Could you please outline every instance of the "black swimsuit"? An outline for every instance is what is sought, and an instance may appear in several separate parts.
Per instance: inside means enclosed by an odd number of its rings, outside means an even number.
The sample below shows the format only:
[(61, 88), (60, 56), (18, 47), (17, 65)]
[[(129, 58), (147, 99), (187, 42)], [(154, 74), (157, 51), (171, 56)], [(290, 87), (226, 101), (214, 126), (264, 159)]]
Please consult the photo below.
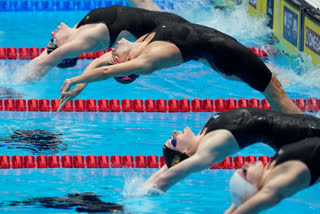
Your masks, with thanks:
[(231, 37), (212, 28), (188, 22), (184, 23), (173, 23), (160, 25), (152, 31), (156, 33), (152, 41), (166, 41), (175, 44), (179, 49), (185, 62), (191, 60), (197, 60), (200, 58), (205, 58), (210, 64), (212, 68), (228, 76), (235, 76), (248, 84), (248, 85), (257, 90), (263, 92), (271, 80), (272, 74), (270, 70), (266, 66), (252, 51), (241, 44)]
[(320, 137), (320, 119), (309, 115), (297, 114), (287, 114), (262, 109), (240, 108), (235, 110), (226, 112), (219, 113), (210, 118), (206, 124), (207, 130), (206, 134), (212, 131), (220, 129), (225, 129), (230, 131), (238, 142), (240, 148), (243, 148), (258, 142), (266, 143), (272, 147), (277, 151), (283, 146), (309, 137)]
[(280, 149), (273, 158), (276, 162), (275, 166), (287, 161), (294, 160), (298, 160), (306, 164), (310, 171), (311, 175), (311, 179), (310, 186), (314, 184), (320, 176), (320, 138), (307, 138), (292, 144), (288, 145), (285, 146)]
[(121, 31), (126, 30), (133, 34), (136, 37), (140, 37), (150, 32), (159, 25), (171, 22), (180, 23), (188, 21), (177, 15), (171, 13), (165, 12), (151, 11), (143, 9), (127, 7), (118, 5), (102, 8), (98, 8), (91, 11), (78, 23), (77, 28), (84, 25), (88, 24), (99, 23), (104, 23), (108, 27), (110, 35), (110, 47), (112, 46)]

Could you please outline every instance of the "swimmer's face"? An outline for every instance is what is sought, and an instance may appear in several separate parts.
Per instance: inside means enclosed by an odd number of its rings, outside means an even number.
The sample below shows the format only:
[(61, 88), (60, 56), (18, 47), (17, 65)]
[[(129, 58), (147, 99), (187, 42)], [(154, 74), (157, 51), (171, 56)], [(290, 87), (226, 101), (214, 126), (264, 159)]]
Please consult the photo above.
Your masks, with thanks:
[(119, 40), (114, 48), (112, 48), (112, 55), (118, 57), (118, 58), (120, 61), (121, 62), (125, 62), (129, 60), (129, 55), (132, 48), (131, 44), (133, 44), (127, 40), (123, 38), (120, 40)]
[[(176, 150), (183, 153), (185, 152), (193, 146), (194, 142), (195, 135), (189, 127), (187, 127), (181, 131), (174, 131), (172, 137), (168, 140), (165, 143), (166, 146), (174, 150)], [(176, 143), (174, 147), (174, 141), (177, 142)], [(174, 139), (174, 140), (175, 141), (171, 140)]]
[(264, 166), (261, 161), (259, 161), (253, 164), (245, 163), (241, 169), (237, 169), (236, 171), (247, 181), (257, 187), (258, 187), (258, 183), (259, 184), (263, 174), (264, 168)]

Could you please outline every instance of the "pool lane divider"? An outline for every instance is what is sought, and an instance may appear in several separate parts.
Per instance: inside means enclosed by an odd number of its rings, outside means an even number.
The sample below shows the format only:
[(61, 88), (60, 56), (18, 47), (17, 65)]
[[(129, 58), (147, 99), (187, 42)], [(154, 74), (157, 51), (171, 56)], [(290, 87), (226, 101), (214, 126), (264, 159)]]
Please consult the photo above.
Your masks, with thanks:
[[(140, 155), (134, 157), (130, 155), (121, 156), (117, 155), (110, 156), (110, 161), (109, 156), (103, 155), (98, 156), (90, 155), (86, 156), (78, 155), (72, 156), (68, 155), (64, 155), (60, 157), (56, 155), (47, 156), (41, 155), (37, 156), (27, 155), (25, 156), (15, 155), (11, 157), (6, 155), (0, 155), (0, 169), (4, 169), (33, 168), (157, 168), (161, 167), (165, 164), (163, 156), (160, 157), (153, 155), (148, 156)], [(237, 156), (233, 157), (229, 156), (225, 159), (219, 163), (213, 164), (209, 169), (234, 169), (241, 168), (245, 162), (250, 163), (254, 163), (260, 161), (265, 165), (274, 157), (262, 156), (257, 157), (250, 155), (248, 156)]]
[[(242, 98), (237, 100), (232, 98), (226, 99), (219, 98), (215, 100), (209, 99), (199, 99), (197, 98), (190, 100), (184, 98), (179, 100), (175, 99), (171, 99), (167, 100), (163, 99), (156, 99), (158, 100), (148, 99), (144, 100), (140, 99), (136, 99), (132, 100), (128, 99), (122, 99), (121, 102), (117, 99), (99, 99), (98, 101), (94, 99), (86, 99), (88, 100), (78, 99), (69, 101), (61, 110), (65, 112), (220, 112), (232, 110), (243, 107), (272, 110), (267, 100), (265, 99), (260, 100), (255, 98), (248, 99)], [(59, 99), (52, 99), (51, 101), (47, 99), (31, 99), (27, 100), (23, 99), (9, 99), (1, 100), (0, 98), (0, 111), (17, 111), (42, 112), (57, 111), (59, 104)], [(291, 100), (304, 112), (318, 112), (320, 109), (320, 99), (310, 98), (307, 100), (303, 98), (293, 99)]]
[[(24, 60), (33, 59), (39, 56), (46, 48), (46, 47), (39, 48), (37, 47), (18, 47), (20, 48), (12, 47), (4, 48), (6, 47), (0, 47), (0, 59), (9, 59), (13, 60), (18, 59)], [(251, 47), (247, 47), (251, 50), (260, 58), (263, 60), (268, 60), (269, 56), (268, 53), (273, 54), (274, 53), (274, 49), (270, 46), (264, 46), (262, 47), (255, 46)], [(98, 58), (107, 52), (111, 51), (111, 49), (110, 48), (105, 51), (100, 51), (88, 53), (84, 53), (79, 56), (79, 59), (93, 59)]]
[[(0, 0), (0, 12), (4, 11), (7, 12), (12, 12), (33, 11), (31, 12), (40, 11), (85, 11), (92, 10), (96, 8), (111, 6), (115, 4), (123, 5), (124, 6), (128, 6), (127, 2), (123, 0), (66, 0)], [(174, 7), (168, 2), (155, 1), (155, 3), (161, 4), (161, 3), (166, 5), (163, 5), (172, 9)]]

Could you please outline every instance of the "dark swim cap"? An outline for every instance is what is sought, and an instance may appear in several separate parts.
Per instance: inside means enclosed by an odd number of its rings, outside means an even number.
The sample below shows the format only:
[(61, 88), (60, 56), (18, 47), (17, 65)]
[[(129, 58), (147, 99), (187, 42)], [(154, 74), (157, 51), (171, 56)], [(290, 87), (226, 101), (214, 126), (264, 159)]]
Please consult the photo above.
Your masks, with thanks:
[(163, 156), (166, 164), (168, 168), (169, 168), (181, 162), (189, 157), (186, 153), (182, 153), (178, 151), (171, 149), (165, 145), (163, 147)]
[(114, 79), (120, 83), (124, 84), (128, 84), (134, 82), (139, 76), (140, 75), (132, 74), (131, 75), (123, 77), (114, 77)]
[[(67, 68), (74, 67), (77, 63), (78, 57), (74, 58), (67, 58), (63, 60), (57, 65), (57, 67), (62, 68)], [(47, 53), (48, 55), (56, 49), (58, 47), (47, 47)]]

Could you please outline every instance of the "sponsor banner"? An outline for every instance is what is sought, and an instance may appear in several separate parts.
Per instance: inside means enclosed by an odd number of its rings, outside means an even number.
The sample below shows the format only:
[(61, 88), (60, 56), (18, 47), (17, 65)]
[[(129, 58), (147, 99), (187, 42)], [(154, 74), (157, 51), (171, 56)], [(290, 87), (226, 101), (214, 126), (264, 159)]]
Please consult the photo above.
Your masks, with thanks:
[(289, 7), (284, 6), (283, 11), (283, 38), (285, 39), (297, 48), (298, 48), (298, 16), (295, 12), (288, 8)]
[(305, 16), (304, 19), (304, 34), (303, 49), (306, 54), (311, 55), (312, 59), (312, 63), (315, 65), (320, 63), (320, 23), (313, 19), (311, 19), (307, 16)]
[(306, 27), (305, 32), (305, 46), (307, 47), (318, 55), (320, 56), (320, 35), (318, 34), (314, 31), (308, 27)]
[(273, 24), (274, 8), (274, 0), (267, 0), (267, 6), (266, 13), (269, 19), (268, 28), (269, 26), (272, 30), (273, 28)]

